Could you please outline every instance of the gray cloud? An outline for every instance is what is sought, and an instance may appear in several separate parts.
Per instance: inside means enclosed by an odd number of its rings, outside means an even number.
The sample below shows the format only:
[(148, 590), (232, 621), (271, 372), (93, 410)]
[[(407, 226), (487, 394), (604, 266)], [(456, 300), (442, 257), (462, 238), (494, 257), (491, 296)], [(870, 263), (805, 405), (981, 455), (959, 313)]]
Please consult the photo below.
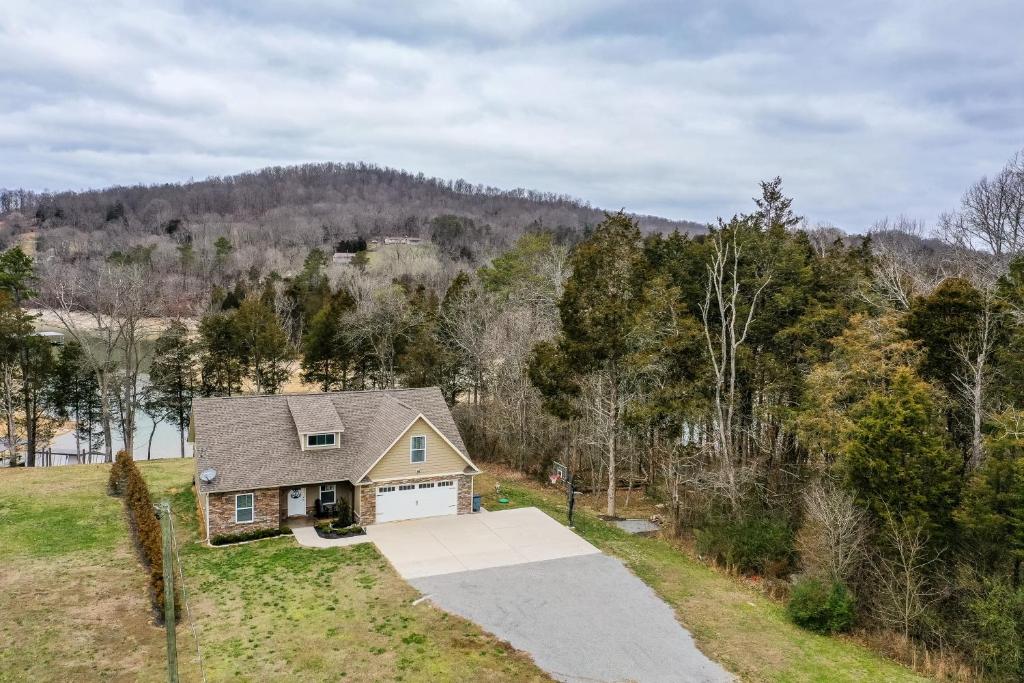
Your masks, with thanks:
[(318, 160), (360, 160), (506, 187), (520, 186), (570, 193), (602, 206), (701, 220), (746, 209), (759, 179), (781, 174), (801, 214), (859, 231), (881, 216), (904, 213), (933, 222), (977, 176), (995, 171), (1024, 141), (1024, 5), (1015, 0), (868, 2), (564, 2), (341, 2), (107, 3), (101, 8), (85, 4), (7, 1), (0, 10), (0, 186), (60, 189), (175, 180), (231, 173), (266, 165)]

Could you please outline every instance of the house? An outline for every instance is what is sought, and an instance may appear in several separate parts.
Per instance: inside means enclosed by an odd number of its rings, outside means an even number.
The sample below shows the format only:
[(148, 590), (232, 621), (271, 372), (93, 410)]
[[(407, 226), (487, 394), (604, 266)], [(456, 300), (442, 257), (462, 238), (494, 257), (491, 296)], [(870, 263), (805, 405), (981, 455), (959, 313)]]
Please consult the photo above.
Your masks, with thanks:
[(196, 484), (207, 536), (275, 528), (291, 517), (312, 516), (319, 506), (348, 503), (360, 525), (471, 512), (474, 476), (480, 472), (471, 460), (443, 396), (438, 388), (344, 392), (292, 395), (266, 395), (195, 399), (193, 406)]
[(341, 252), (337, 252), (333, 254), (332, 261), (335, 264), (350, 264), (355, 256), (355, 253)]
[(404, 244), (411, 245), (417, 245), (422, 243), (422, 238), (410, 236), (385, 236), (383, 239), (383, 244), (388, 245)]
[(65, 338), (63, 333), (52, 331), (33, 332), (33, 335), (44, 339), (54, 346), (60, 346), (64, 344)]

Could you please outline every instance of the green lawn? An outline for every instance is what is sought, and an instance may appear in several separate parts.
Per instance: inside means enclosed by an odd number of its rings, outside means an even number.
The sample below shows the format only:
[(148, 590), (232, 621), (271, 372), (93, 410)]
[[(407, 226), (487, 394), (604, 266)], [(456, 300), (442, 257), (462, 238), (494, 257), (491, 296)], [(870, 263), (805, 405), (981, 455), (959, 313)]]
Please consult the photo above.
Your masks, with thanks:
[(165, 676), (163, 631), (152, 626), (145, 576), (127, 539), (122, 501), (104, 494), (109, 466), (92, 465), (37, 469), (0, 469), (0, 681), (111, 681), (160, 680)]
[[(877, 655), (850, 639), (824, 637), (802, 630), (789, 622), (781, 605), (738, 580), (710, 569), (664, 540), (630, 535), (577, 506), (574, 522), (577, 532), (602, 550), (619, 558), (676, 610), (679, 621), (690, 630), (703, 652), (740, 676), (743, 681), (820, 682), (857, 681), (869, 682), (926, 680), (903, 667)], [(560, 492), (523, 479), (496, 479), (485, 474), (476, 479), (476, 491), (483, 494), (484, 506), (491, 510), (507, 507), (536, 506), (560, 521), (565, 521), (565, 496)], [(508, 505), (499, 504), (494, 484), (501, 483), (501, 495), (509, 499)]]
[[(209, 680), (498, 681), (549, 680), (529, 659), (467, 621), (445, 614), (427, 602), (412, 606), (419, 594), (398, 577), (372, 545), (322, 550), (299, 548), (289, 536), (227, 548), (208, 548), (197, 543), (195, 502), (190, 483), (192, 461), (168, 460), (141, 464), (156, 501), (165, 495), (173, 501), (187, 589)], [(108, 467), (100, 465), (0, 472), (0, 643), (0, 680), (164, 680), (164, 631), (151, 625), (144, 577), (127, 539), (121, 501), (104, 494)], [(179, 626), (179, 663), (182, 681), (199, 680), (194, 644), (184, 619)]]
[[(531, 661), (469, 623), (441, 612), (427, 602), (411, 606), (418, 593), (399, 578), (371, 545), (325, 550), (298, 548), (289, 536), (228, 548), (207, 548), (197, 543), (190, 460), (167, 460), (141, 464), (157, 499), (166, 494), (173, 501), (186, 581), (209, 680), (454, 680), (497, 681), (547, 680)], [(92, 465), (0, 472), (0, 681), (51, 680), (159, 681), (164, 679), (164, 631), (151, 625), (144, 577), (127, 537), (121, 500), (105, 495), (108, 466)], [(912, 681), (921, 679), (848, 639), (816, 636), (790, 625), (780, 605), (738, 580), (711, 570), (663, 540), (629, 536), (585, 511), (577, 512), (577, 530), (598, 547), (618, 557), (669, 602), (705, 652), (748, 681)], [(564, 520), (563, 496), (531, 482), (502, 480), (502, 493), (511, 499), (510, 506), (534, 505)], [(182, 681), (199, 680), (193, 640), (184, 621), (178, 629)], [(492, 480), (485, 474), (476, 483), (490, 509), (498, 508)]]

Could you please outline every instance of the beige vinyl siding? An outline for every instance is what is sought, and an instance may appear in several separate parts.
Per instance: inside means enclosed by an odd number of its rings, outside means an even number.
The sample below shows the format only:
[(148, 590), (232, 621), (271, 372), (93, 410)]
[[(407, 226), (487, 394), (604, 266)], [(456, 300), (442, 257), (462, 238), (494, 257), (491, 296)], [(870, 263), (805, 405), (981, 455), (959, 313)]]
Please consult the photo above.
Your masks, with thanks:
[[(370, 471), (369, 477), (373, 480), (404, 478), (463, 472), (468, 463), (423, 419), (419, 418), (408, 431), (403, 434), (387, 453)], [(411, 463), (411, 441), (414, 436), (426, 436), (426, 460), (421, 463)]]

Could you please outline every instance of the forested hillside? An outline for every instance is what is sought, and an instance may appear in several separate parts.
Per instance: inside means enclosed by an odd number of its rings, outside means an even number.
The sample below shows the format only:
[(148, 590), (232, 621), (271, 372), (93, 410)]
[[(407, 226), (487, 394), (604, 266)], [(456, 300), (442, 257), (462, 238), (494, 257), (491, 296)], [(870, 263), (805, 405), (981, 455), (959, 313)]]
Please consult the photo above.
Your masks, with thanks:
[[(82, 192), (37, 193), (21, 190), (0, 190), (0, 217), (6, 216), (7, 230), (0, 229), (0, 246), (11, 243), (17, 230), (38, 229), (42, 250), (53, 249), (58, 257), (100, 253), (161, 239), (172, 244), (192, 243), (196, 249), (210, 247), (221, 236), (278, 252), (287, 260), (295, 246), (309, 249), (361, 237), (367, 240), (388, 235), (410, 235), (429, 240), (436, 236), (454, 256), (479, 261), (511, 245), (524, 231), (544, 229), (568, 236), (579, 233), (603, 220), (604, 211), (568, 196), (522, 189), (506, 190), (359, 163), (320, 163), (288, 167), (274, 167), (227, 177), (176, 184), (118, 187)], [(640, 226), (649, 231), (702, 231), (702, 224), (639, 215)]]

